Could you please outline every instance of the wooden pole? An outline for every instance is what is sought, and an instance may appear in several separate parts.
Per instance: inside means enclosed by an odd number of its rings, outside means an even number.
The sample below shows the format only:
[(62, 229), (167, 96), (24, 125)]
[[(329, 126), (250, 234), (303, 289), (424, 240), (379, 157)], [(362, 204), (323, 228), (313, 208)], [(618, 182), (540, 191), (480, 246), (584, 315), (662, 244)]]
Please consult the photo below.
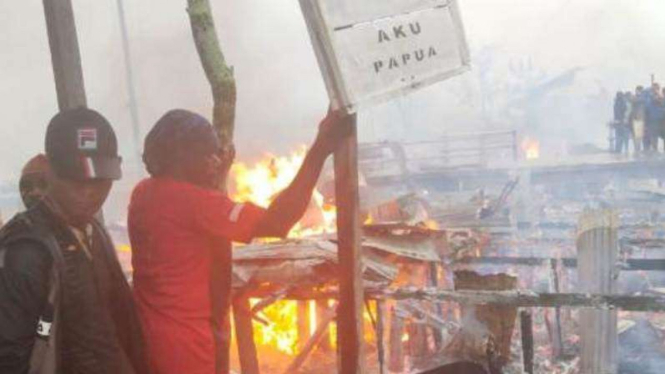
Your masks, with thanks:
[[(616, 292), (617, 287), (615, 268), (618, 254), (617, 239), (618, 219), (616, 213), (610, 210), (598, 210), (586, 212), (582, 215), (579, 222), (577, 240), (579, 288), (581, 292), (596, 293), (611, 295)], [(616, 374), (618, 370), (618, 347), (617, 314), (616, 310), (585, 310), (580, 310), (581, 363), (580, 361), (581, 374)]]
[(58, 106), (61, 111), (81, 107), (87, 106), (77, 34), (71, 0), (43, 0), (49, 42), (56, 88)]
[[(213, 125), (217, 132), (222, 149), (222, 158), (224, 163), (231, 163), (235, 154), (233, 139), (235, 124), (236, 100), (236, 84), (232, 67), (228, 65), (220, 44), (209, 0), (187, 0), (187, 12), (189, 16), (191, 29), (194, 42), (205, 74), (211, 88), (213, 103)], [(220, 181), (219, 189), (223, 192), (227, 190), (228, 169)], [(222, 356), (223, 362), (219, 365), (227, 372), (230, 365), (228, 361), (229, 353)], [(233, 249), (230, 241), (226, 241), (220, 245), (224, 251)], [(231, 331), (221, 331), (221, 335), (229, 335)], [(220, 349), (228, 351), (230, 347), (226, 346)], [(220, 343), (226, 345), (227, 340)]]
[(363, 320), (362, 316), (363, 304), (362, 270), (360, 239), (360, 228), (359, 201), (356, 116), (352, 114), (350, 118), (354, 123), (352, 133), (335, 153), (334, 159), (337, 214), (339, 278), (340, 287), (339, 308), (337, 320), (338, 326), (338, 332), (337, 336), (339, 352), (339, 359), (338, 368), (340, 373), (349, 374), (360, 374), (364, 373), (363, 354)]
[(389, 349), (388, 368), (390, 372), (400, 373), (404, 371), (404, 355), (402, 338), (404, 331), (404, 326), (402, 318), (398, 313), (394, 307), (392, 307), (390, 313)]
[(309, 301), (297, 301), (297, 318), (298, 340), (298, 346), (301, 351), (305, 345), (310, 337), (309, 315), (310, 311), (309, 305)]
[[(213, 124), (218, 134), (223, 155), (226, 161), (235, 156), (233, 141), (235, 126), (237, 91), (233, 68), (228, 65), (220, 44), (209, 0), (187, 0), (187, 11), (189, 15), (192, 33), (197, 51), (206, 76), (211, 87), (213, 99)], [(223, 175), (219, 188), (226, 191), (227, 175)]]
[(531, 313), (527, 311), (520, 311), (520, 319), (523, 360), (523, 368), (525, 374), (534, 374), (534, 349), (533, 326)]
[(124, 54), (125, 74), (129, 103), (129, 107), (132, 124), (134, 147), (136, 161), (140, 166), (141, 162), (141, 151), (142, 146), (140, 138), (140, 124), (134, 79), (133, 67), (125, 14), (124, 7), (124, 0), (117, 0), (117, 4), (120, 28), (122, 39), (122, 45)]
[[(561, 308), (556, 307), (554, 313), (554, 319), (551, 323), (553, 350), (553, 356), (557, 359), (561, 359), (563, 355), (563, 338), (562, 333), (561, 312)], [(551, 283), (551, 291), (555, 293), (560, 293), (559, 268), (558, 263), (559, 261), (555, 259), (550, 259)]]
[[(329, 308), (328, 304), (328, 300), (316, 300), (316, 311), (317, 321), (322, 320), (326, 312)], [(321, 341), (318, 346), (320, 350), (327, 352), (332, 349), (330, 338), (330, 334), (328, 329), (326, 329), (323, 334), (324, 334)]]
[[(429, 268), (429, 275), (430, 287), (439, 288), (438, 268), (438, 264), (432, 263)], [(437, 349), (441, 348), (443, 343), (443, 335), (441, 329), (436, 327), (432, 327), (432, 332), (436, 350)], [(443, 318), (443, 309), (441, 303), (434, 303), (434, 307), (435, 311), (437, 317)]]
[(376, 300), (376, 307), (377, 313), (376, 317), (377, 321), (376, 326), (377, 353), (379, 366), (379, 374), (385, 374), (385, 350), (384, 339), (386, 303), (382, 300)]
[(253, 329), (250, 304), (248, 298), (244, 297), (240, 297), (235, 299), (233, 303), (233, 315), (235, 326), (237, 344), (241, 370), (242, 374), (259, 374), (259, 366), (256, 347), (253, 334)]

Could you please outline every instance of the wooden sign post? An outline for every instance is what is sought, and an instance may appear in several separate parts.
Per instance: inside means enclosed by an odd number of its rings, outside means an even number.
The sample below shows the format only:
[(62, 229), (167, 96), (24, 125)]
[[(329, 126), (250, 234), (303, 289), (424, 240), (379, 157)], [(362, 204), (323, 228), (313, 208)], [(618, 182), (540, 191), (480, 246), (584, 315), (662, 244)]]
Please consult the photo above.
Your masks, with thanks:
[(71, 0), (43, 0), (50, 48), (59, 109), (64, 110), (87, 106), (83, 75), (75, 22)]
[[(382, 101), (386, 101), (469, 70), (470, 61), (456, 0), (299, 0), (333, 108), (351, 114)], [(340, 292), (339, 297), (338, 324), (339, 374), (363, 374), (363, 299), (361, 241), (361, 225), (359, 211), (357, 118), (355, 114), (349, 118), (354, 122), (354, 132), (335, 153), (335, 178), (337, 214), (339, 273)]]
[(337, 316), (338, 329), (337, 338), (340, 356), (339, 357), (339, 373), (363, 373), (363, 314), (362, 257), (360, 243), (361, 224), (359, 210), (359, 201), (356, 116), (352, 115), (349, 119), (354, 122), (352, 134), (336, 152), (334, 156), (335, 182), (335, 190), (337, 211), (339, 281), (340, 287), (338, 317)]

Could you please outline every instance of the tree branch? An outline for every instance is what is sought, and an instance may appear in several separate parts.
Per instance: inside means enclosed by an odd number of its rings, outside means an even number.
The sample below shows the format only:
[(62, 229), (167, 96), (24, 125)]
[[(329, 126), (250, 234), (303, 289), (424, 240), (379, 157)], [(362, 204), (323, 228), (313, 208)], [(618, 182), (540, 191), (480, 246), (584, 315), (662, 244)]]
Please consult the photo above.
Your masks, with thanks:
[(188, 11), (193, 36), (198, 53), (206, 76), (210, 84), (213, 96), (213, 125), (218, 132), (223, 151), (231, 151), (233, 147), (234, 126), (236, 105), (236, 84), (233, 69), (227, 64), (218, 39), (210, 4), (208, 0), (188, 0)]

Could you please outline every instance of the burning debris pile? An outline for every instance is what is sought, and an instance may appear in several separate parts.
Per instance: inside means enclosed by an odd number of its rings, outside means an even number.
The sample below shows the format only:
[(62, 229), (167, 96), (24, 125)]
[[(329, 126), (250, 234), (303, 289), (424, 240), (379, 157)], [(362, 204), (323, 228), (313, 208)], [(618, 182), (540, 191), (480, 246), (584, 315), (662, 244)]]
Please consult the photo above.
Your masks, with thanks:
[[(657, 373), (665, 357), (665, 323), (657, 312), (635, 312), (664, 309), (665, 277), (655, 271), (665, 269), (663, 255), (665, 229), (658, 214), (664, 201), (656, 190), (618, 189), (595, 183), (562, 186), (534, 185), (529, 195), (530, 224), (522, 229), (517, 223), (524, 220), (516, 206), (525, 198), (516, 178), (488, 190), (479, 187), (470, 191), (411, 193), (363, 207), (363, 281), (366, 297), (365, 322), (366, 359), (369, 373), (418, 373), (449, 363), (465, 360), (478, 363), (492, 374), (532, 373), (581, 374), (585, 356), (585, 328), (580, 322), (580, 306), (609, 307), (588, 294), (574, 294), (581, 286), (579, 272), (589, 266), (580, 255), (579, 218), (585, 214), (591, 200), (601, 207), (611, 205), (617, 209), (616, 245), (617, 261), (610, 269), (619, 294), (616, 303), (629, 311), (618, 313), (618, 373)], [(237, 297), (247, 298), (256, 352), (262, 373), (326, 373), (335, 371), (336, 326), (335, 322), (338, 268), (334, 210), (322, 193), (316, 195), (306, 219), (290, 234), (289, 240), (257, 243), (239, 248), (234, 252), (234, 287)], [(285, 185), (280, 173), (294, 174), (304, 155), (304, 149), (290, 157), (263, 161), (253, 168), (240, 165), (233, 170), (237, 178), (236, 198), (268, 203)], [(634, 297), (629, 305), (620, 300), (623, 296)]]

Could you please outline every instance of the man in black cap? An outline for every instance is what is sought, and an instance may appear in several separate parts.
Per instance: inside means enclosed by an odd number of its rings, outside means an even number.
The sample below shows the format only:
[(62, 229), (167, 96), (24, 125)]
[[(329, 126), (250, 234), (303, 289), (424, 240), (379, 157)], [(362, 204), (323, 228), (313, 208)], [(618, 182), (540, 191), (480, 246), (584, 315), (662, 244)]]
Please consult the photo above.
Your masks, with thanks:
[(0, 373), (89, 374), (147, 374), (142, 332), (132, 299), (130, 288), (121, 270), (111, 239), (103, 227), (94, 217), (106, 200), (113, 182), (121, 177), (121, 159), (117, 153), (117, 141), (112, 128), (106, 119), (95, 111), (81, 108), (60, 113), (50, 121), (46, 136), (46, 155), (48, 162), (48, 188), (46, 196), (31, 209), (14, 217), (0, 232)]

